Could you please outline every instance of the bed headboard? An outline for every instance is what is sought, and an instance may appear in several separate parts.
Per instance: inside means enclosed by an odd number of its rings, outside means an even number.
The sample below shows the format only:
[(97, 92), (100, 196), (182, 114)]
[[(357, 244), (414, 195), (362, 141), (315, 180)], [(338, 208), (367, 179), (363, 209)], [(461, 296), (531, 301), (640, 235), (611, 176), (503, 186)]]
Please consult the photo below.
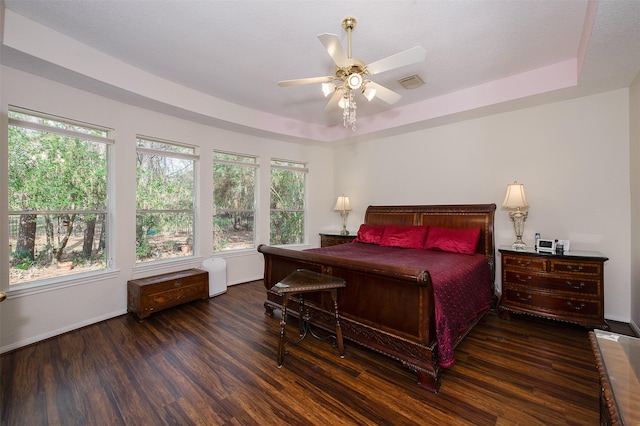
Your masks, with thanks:
[(496, 209), (496, 204), (468, 204), (464, 205), (420, 205), (398, 206), (368, 206), (363, 223), (371, 225), (427, 225), (454, 228), (480, 228), (480, 237), (476, 251), (485, 255), (490, 265), (493, 274), (495, 274), (494, 214)]

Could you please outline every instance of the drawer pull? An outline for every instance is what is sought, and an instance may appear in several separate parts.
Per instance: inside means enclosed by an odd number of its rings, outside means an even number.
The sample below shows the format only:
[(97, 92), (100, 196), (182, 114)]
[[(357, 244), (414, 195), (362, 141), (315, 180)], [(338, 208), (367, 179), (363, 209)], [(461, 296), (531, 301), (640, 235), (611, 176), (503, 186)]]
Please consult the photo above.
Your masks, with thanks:
[(516, 274), (516, 279), (524, 283), (531, 280), (533, 278), (530, 275), (528, 276), (524, 279), (519, 275), (521, 274)]
[(584, 268), (580, 265), (576, 266), (574, 270), (574, 267), (571, 265), (566, 265), (567, 270), (578, 272), (582, 271), (583, 269)]
[(527, 302), (529, 302), (531, 299), (531, 295), (527, 295), (527, 297), (522, 297), (518, 291), (516, 294), (516, 297), (522, 301)]
[(182, 286), (182, 282), (180, 280), (176, 280), (174, 284), (174, 287), (177, 288), (181, 287)]
[(523, 261), (519, 259), (518, 258), (517, 263), (520, 265), (529, 266), (531, 265), (531, 261)]
[(576, 306), (571, 303), (571, 301), (568, 301), (566, 302), (569, 307), (575, 310), (582, 310), (586, 308), (586, 306), (584, 303), (580, 303), (580, 306)]
[(575, 284), (572, 282), (567, 280), (566, 283), (570, 288), (575, 289), (581, 289), (585, 287), (585, 283), (583, 282), (578, 283), (580, 284)]

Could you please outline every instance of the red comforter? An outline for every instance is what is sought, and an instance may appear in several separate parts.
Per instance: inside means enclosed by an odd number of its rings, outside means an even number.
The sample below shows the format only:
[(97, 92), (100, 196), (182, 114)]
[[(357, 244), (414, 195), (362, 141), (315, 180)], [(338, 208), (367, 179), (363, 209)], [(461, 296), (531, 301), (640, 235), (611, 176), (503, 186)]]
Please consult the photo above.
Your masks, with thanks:
[(338, 257), (362, 260), (387, 265), (392, 265), (429, 271), (434, 290), (436, 326), (439, 360), (440, 367), (449, 367), (455, 363), (454, 347), (457, 336), (468, 327), (477, 316), (489, 308), (493, 295), (493, 287), (490, 277), (490, 270), (486, 258), (482, 254), (469, 255), (428, 250), (410, 249), (373, 245), (355, 242), (322, 248), (306, 250), (312, 252)]

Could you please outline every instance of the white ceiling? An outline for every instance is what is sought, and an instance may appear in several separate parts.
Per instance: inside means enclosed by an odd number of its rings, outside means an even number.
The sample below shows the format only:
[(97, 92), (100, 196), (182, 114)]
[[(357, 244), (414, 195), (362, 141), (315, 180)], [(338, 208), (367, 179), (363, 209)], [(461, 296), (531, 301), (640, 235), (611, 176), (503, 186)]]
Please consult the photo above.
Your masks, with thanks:
[[(382, 124), (370, 126), (377, 131), (403, 124), (424, 122), (450, 113), (445, 111), (422, 117), (414, 112), (424, 108), (429, 99), (447, 102), (447, 96), (528, 72), (545, 80), (544, 68), (576, 60), (577, 84), (564, 84), (568, 97), (628, 86), (640, 69), (640, 0), (602, 0), (595, 2), (576, 0), (287, 1), (102, 0), (4, 0), (6, 9), (138, 69), (217, 99), (283, 118), (301, 126), (340, 127), (342, 110), (325, 113), (326, 102), (318, 84), (283, 88), (276, 86), (279, 80), (332, 75), (334, 64), (317, 37), (321, 33), (337, 33), (346, 51), (347, 35), (340, 23), (345, 16), (354, 16), (359, 21), (352, 35), (353, 57), (369, 63), (415, 46), (422, 46), (426, 52), (426, 61), (370, 77), (376, 82), (402, 95), (402, 99), (394, 105), (395, 115), (389, 113), (391, 107), (376, 99), (369, 103), (362, 96), (358, 100), (358, 115), (360, 123), (368, 116)], [(53, 68), (37, 63), (13, 44), (2, 50), (3, 64), (64, 81), (60, 66)], [(80, 76), (72, 74), (77, 86), (97, 92), (107, 92), (109, 83), (91, 75)], [(403, 89), (396, 80), (417, 73), (427, 84), (412, 90)], [(511, 100), (543, 94), (549, 88), (501, 98)], [(413, 109), (412, 118), (393, 122)], [(110, 91), (110, 97), (118, 97), (127, 94)], [(144, 97), (136, 96), (138, 104), (143, 103)]]

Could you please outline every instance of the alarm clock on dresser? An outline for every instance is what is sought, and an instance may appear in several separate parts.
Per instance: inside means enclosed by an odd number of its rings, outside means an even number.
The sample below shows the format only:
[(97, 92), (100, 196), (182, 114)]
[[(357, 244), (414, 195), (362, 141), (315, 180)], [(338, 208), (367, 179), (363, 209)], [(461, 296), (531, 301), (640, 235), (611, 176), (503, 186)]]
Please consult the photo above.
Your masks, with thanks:
[(539, 253), (548, 253), (555, 254), (556, 252), (556, 240), (550, 239), (545, 239), (539, 238), (541, 239), (537, 239), (537, 243), (536, 250)]
[(569, 252), (570, 244), (570, 240), (544, 239), (540, 238), (539, 234), (536, 234), (536, 242), (535, 249), (537, 253), (557, 254), (561, 255)]

